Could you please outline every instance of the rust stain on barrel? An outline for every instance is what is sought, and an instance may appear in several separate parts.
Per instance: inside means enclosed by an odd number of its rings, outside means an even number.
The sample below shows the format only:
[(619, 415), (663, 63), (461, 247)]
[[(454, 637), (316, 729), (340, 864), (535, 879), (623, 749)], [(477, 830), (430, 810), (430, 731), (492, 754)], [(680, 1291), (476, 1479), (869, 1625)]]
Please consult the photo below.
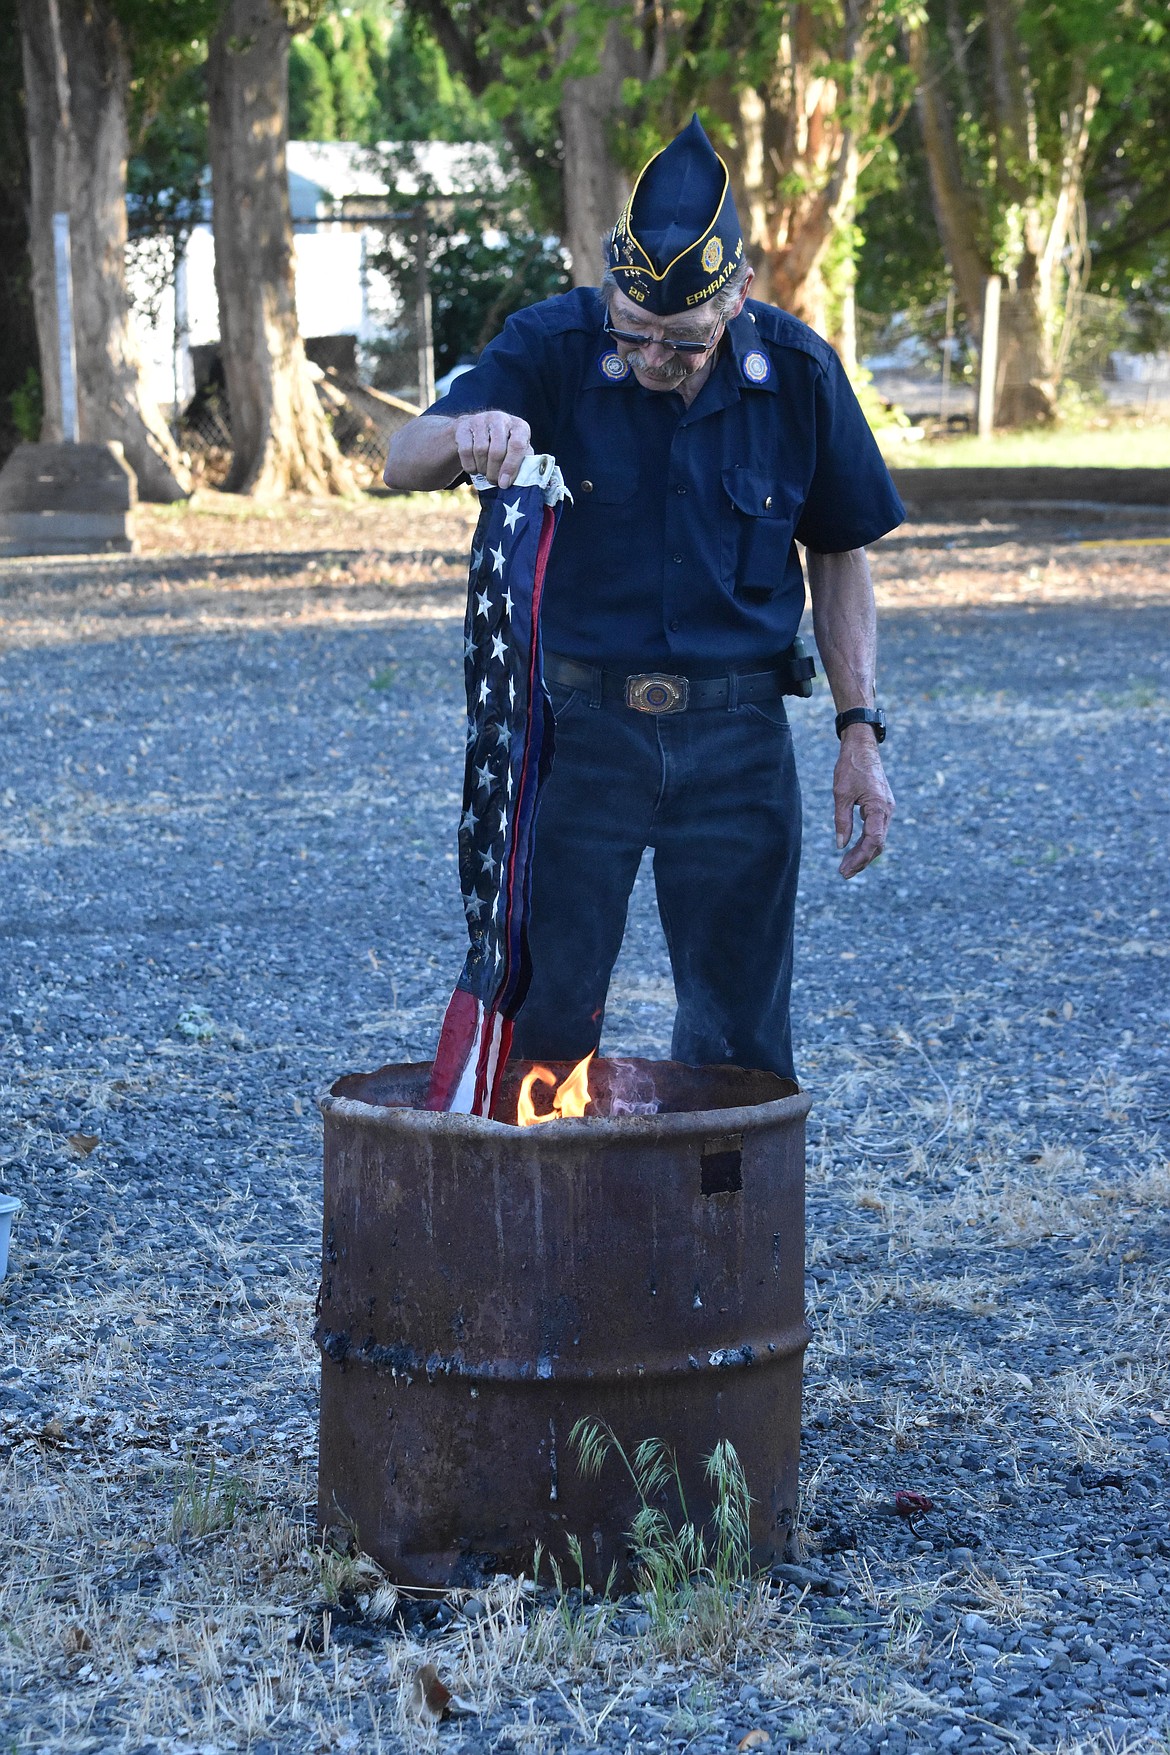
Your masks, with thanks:
[[(654, 1082), (660, 1113), (606, 1117), (616, 1063), (595, 1062), (589, 1078), (603, 1116), (526, 1128), (421, 1110), (430, 1068), (406, 1065), (340, 1079), (321, 1103), (325, 1121), (325, 1243), (317, 1338), (322, 1355), (319, 1503), (322, 1523), (343, 1523), (399, 1583), (471, 1583), (485, 1572), (528, 1568), (536, 1542), (563, 1558), (569, 1534), (580, 1536), (596, 1586), (614, 1563), (625, 1578), (626, 1534), (637, 1506), (615, 1460), (591, 1483), (576, 1468), (568, 1433), (581, 1416), (607, 1421), (628, 1451), (648, 1435), (662, 1439), (677, 1453), (692, 1513), (711, 1504), (702, 1463), (722, 1437), (736, 1445), (753, 1495), (753, 1543), (761, 1561), (782, 1555), (796, 1505), (802, 1359), (808, 1336), (803, 1307), (804, 1094), (771, 1074), (650, 1062), (620, 1063)], [(521, 1065), (506, 1082), (501, 1113), (514, 1115)]]

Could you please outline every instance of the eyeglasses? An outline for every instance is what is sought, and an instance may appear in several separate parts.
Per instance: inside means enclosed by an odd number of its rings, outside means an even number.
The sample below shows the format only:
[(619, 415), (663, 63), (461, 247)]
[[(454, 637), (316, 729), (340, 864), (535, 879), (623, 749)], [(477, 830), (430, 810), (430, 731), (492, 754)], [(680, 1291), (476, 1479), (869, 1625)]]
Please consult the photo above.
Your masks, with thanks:
[(698, 356), (708, 351), (714, 344), (723, 326), (724, 319), (720, 319), (710, 337), (704, 340), (675, 340), (619, 330), (613, 327), (610, 316), (607, 310), (603, 324), (604, 332), (613, 340), (636, 346), (654, 345), (674, 353), (690, 356)]

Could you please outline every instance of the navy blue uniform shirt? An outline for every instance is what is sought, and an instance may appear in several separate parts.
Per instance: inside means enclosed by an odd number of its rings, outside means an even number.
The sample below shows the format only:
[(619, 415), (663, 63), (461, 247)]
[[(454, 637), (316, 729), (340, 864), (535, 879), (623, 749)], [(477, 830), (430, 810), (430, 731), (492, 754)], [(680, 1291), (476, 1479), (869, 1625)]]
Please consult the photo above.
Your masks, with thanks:
[(602, 329), (604, 307), (597, 290), (583, 287), (520, 311), (430, 412), (449, 415), (500, 408), (529, 422), (535, 451), (554, 453), (571, 493), (550, 555), (540, 621), (547, 651), (616, 668), (705, 671), (762, 664), (786, 649), (796, 634), (804, 606), (804, 583), (796, 541), (823, 552), (847, 551), (874, 541), (903, 521), (904, 509), (838, 357), (810, 328), (774, 307), (751, 300), (728, 328), (712, 372), (689, 409), (677, 392), (644, 390)]

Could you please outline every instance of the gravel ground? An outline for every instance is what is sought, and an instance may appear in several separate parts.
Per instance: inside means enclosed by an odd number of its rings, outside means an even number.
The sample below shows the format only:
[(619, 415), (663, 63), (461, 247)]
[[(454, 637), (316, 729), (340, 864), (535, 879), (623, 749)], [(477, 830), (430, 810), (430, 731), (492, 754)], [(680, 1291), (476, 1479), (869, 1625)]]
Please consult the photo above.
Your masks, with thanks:
[[(804, 1501), (795, 1562), (728, 1613), (718, 1637), (652, 1628), (637, 1601), (607, 1609), (499, 1583), (478, 1601), (396, 1605), (363, 1561), (316, 1548), (312, 1516), (320, 1132), (313, 1095), (340, 1071), (428, 1055), (463, 951), (453, 848), (462, 746), (457, 634), (469, 503), (425, 496), (348, 508), (142, 510), (138, 557), (0, 565), (1, 1187), (26, 1201), (0, 1297), (0, 1455), (4, 1456), (0, 1716), (8, 1748), (150, 1752), (534, 1748), (722, 1751), (799, 1744), (813, 1751), (1163, 1750), (1170, 1746), (1170, 1282), (1168, 801), (1170, 549), (1149, 525), (1076, 528), (1068, 521), (919, 528), (877, 551), (890, 770), (900, 807), (888, 856), (848, 887), (836, 877), (827, 794), (835, 741), (825, 692), (792, 709), (807, 804), (795, 1012), (802, 1078), (812, 1091)], [(649, 887), (640, 880), (608, 1020), (608, 1050), (664, 1054), (672, 989)], [(468, 1708), (435, 1728), (412, 1704), (415, 1673), (429, 1658)], [(897, 1490), (927, 1494), (931, 1510), (896, 1516)]]

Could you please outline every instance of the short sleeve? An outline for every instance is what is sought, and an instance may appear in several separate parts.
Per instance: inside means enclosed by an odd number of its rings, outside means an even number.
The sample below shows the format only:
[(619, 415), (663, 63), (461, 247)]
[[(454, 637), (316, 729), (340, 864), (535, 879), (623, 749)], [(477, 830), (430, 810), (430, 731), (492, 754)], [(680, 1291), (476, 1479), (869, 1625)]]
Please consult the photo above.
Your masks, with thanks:
[(795, 536), (815, 552), (844, 552), (873, 542), (905, 521), (905, 510), (874, 437), (840, 360), (834, 354), (825, 370), (819, 374), (815, 395), (815, 469)]
[(532, 308), (509, 317), (501, 334), (487, 345), (475, 366), (455, 379), (446, 395), (435, 402), (425, 413), (450, 417), (485, 409), (500, 409), (526, 420), (532, 429), (535, 450), (549, 449), (550, 405), (543, 372), (549, 334)]

